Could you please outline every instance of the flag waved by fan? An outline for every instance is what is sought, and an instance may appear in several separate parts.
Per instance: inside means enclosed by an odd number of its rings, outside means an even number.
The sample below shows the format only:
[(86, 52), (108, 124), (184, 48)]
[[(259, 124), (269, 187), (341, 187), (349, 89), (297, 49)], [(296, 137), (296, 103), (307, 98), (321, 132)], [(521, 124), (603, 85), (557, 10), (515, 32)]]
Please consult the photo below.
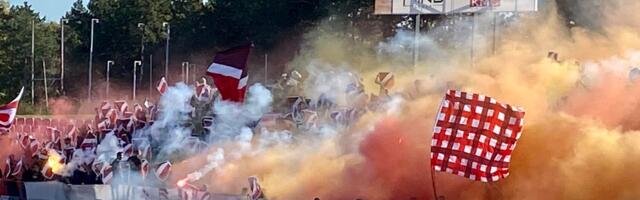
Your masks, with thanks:
[(487, 182), (494, 182), (509, 176), (509, 167), (511, 155), (522, 132), (525, 113), (523, 109), (498, 102), (493, 98), (478, 94), (449, 90), (441, 103), (434, 128), (434, 132), (431, 144), (431, 165), (433, 170), (454, 174), (478, 181)]
[(162, 95), (166, 92), (168, 88), (168, 84), (165, 77), (162, 77), (156, 88), (158, 92)]
[(167, 161), (160, 163), (155, 171), (155, 173), (158, 179), (162, 181), (166, 181), (168, 179), (171, 172), (172, 166), (171, 162)]
[(18, 108), (20, 100), (24, 91), (24, 86), (20, 91), (17, 97), (9, 103), (0, 107), (0, 132), (7, 132), (11, 127), (17, 113)]
[(248, 195), (248, 199), (253, 200), (263, 199), (264, 197), (263, 191), (262, 191), (261, 187), (258, 182), (258, 178), (256, 176), (252, 176), (248, 178), (248, 179), (250, 186), (250, 192)]
[(217, 53), (212, 64), (208, 67), (207, 74), (213, 78), (215, 86), (217, 87), (223, 100), (238, 102), (243, 102), (245, 97), (246, 87), (248, 82), (247, 65), (247, 61), (252, 47), (251, 43), (246, 45), (236, 47)]

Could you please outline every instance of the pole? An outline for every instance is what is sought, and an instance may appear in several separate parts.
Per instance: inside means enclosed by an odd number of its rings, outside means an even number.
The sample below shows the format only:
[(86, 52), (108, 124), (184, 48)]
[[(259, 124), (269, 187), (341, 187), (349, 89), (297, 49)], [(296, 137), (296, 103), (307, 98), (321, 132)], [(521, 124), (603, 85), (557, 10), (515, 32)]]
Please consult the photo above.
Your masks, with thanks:
[(149, 60), (149, 97), (153, 96), (152, 95), (153, 87), (153, 76), (152, 72), (153, 66), (153, 56), (152, 54), (148, 56), (150, 57)]
[(183, 62), (182, 65), (182, 81), (186, 83), (188, 82), (188, 77), (187, 79), (188, 73), (189, 62)]
[(133, 72), (133, 91), (132, 100), (135, 101), (136, 99), (136, 89), (137, 73), (137, 66), (142, 66), (142, 61), (134, 61)]
[(106, 80), (107, 84), (106, 88), (106, 92), (107, 100), (110, 96), (109, 97), (110, 83), (110, 67), (113, 63), (114, 65), (114, 61), (109, 60), (108, 62), (107, 60), (106, 76)]
[(435, 200), (439, 200), (436, 187), (435, 178), (435, 172), (433, 168), (433, 167), (430, 168), (431, 174), (432, 187), (434, 194)]
[(264, 74), (265, 81), (264, 84), (266, 85), (268, 81), (268, 54), (265, 54), (264, 67), (264, 71), (265, 69)]
[(169, 58), (169, 54), (170, 36), (170, 24), (166, 22), (164, 22), (162, 27), (166, 27), (166, 39), (165, 56), (165, 68), (164, 77), (167, 78), (168, 78), (168, 74)]
[(419, 14), (417, 14), (415, 18), (416, 19), (415, 26), (414, 45), (414, 67), (414, 71), (417, 67), (419, 56), (419, 51), (418, 38), (420, 33), (421, 23), (421, 15)]
[(99, 19), (93, 18), (91, 20), (91, 29), (90, 48), (89, 67), (89, 73), (88, 71), (89, 76), (88, 91), (88, 98), (89, 102), (91, 100), (92, 84), (92, 68), (93, 54), (94, 36), (94, 25), (95, 23), (99, 23)]
[(145, 24), (143, 23), (138, 23), (138, 25), (137, 25), (141, 32), (140, 51), (140, 60), (142, 64), (141, 65), (141, 69), (140, 71), (141, 75), (140, 80), (140, 84), (142, 84), (142, 80), (144, 75), (144, 69), (143, 65), (144, 59), (144, 48), (145, 50), (144, 42), (145, 34), (144, 30)]
[(471, 15), (472, 19), (471, 42), (470, 47), (471, 45), (470, 52), (470, 66), (473, 67), (474, 67), (474, 43), (475, 23), (475, 13), (472, 13)]
[(48, 106), (49, 103), (48, 98), (48, 90), (46, 70), (46, 64), (44, 58), (42, 59), (43, 75), (43, 76), (45, 96), (45, 107), (48, 112), (49, 107)]
[(65, 39), (64, 30), (64, 24), (68, 23), (68, 19), (61, 18), (61, 24), (60, 22), (61, 30), (61, 52), (60, 56), (61, 60), (60, 59), (61, 64), (60, 81), (61, 86), (61, 90), (63, 93), (64, 95), (64, 74), (65, 68), (64, 63), (64, 43)]
[(34, 88), (35, 82), (35, 72), (34, 74), (35, 66), (35, 43), (34, 45), (35, 39), (35, 20), (32, 20), (32, 27), (31, 46), (31, 95), (32, 105), (36, 104), (35, 103), (35, 86)]
[(493, 44), (493, 53), (495, 56), (496, 52), (496, 32), (497, 20), (497, 16), (496, 18), (497, 13), (495, 12), (493, 12), (493, 34), (492, 38)]
[(185, 77), (186, 81), (185, 82), (188, 86), (189, 82), (190, 70), (190, 66), (192, 65), (188, 64), (186, 66), (186, 72)]

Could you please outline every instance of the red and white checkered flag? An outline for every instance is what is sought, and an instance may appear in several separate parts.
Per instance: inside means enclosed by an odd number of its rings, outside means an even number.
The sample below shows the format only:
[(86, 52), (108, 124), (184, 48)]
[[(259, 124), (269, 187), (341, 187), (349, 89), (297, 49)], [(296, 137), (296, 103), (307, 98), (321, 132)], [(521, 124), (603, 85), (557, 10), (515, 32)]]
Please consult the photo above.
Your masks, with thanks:
[(525, 113), (523, 109), (500, 103), (493, 98), (478, 94), (449, 90), (441, 103), (434, 130), (431, 146), (431, 165), (434, 170), (463, 176), (473, 180), (488, 182), (497, 181), (508, 176), (511, 155), (522, 132), (523, 120)]

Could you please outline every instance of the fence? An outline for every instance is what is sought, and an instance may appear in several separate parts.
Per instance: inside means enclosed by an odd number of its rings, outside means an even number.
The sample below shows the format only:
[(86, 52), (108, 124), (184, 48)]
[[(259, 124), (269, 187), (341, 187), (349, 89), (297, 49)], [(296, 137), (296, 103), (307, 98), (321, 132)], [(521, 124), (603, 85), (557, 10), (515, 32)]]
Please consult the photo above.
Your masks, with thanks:
[[(13, 199), (42, 200), (179, 200), (179, 191), (175, 188), (159, 188), (121, 185), (70, 185), (55, 181), (47, 182), (30, 182), (8, 181), (0, 181), (0, 199)], [(222, 194), (212, 194), (210, 200), (247, 200), (244, 196), (240, 195)]]

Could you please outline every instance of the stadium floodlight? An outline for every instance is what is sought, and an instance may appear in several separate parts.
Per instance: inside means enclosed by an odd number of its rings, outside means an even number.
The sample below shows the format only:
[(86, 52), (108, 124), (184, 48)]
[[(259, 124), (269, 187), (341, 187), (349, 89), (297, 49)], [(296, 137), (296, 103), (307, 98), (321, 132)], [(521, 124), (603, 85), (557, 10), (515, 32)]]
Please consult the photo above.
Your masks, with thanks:
[(94, 27), (96, 23), (99, 23), (99, 19), (95, 18), (92, 18), (91, 21), (91, 32), (90, 47), (89, 66), (89, 73), (88, 71), (89, 77), (88, 94), (88, 98), (89, 102), (91, 100), (92, 86), (92, 68), (93, 54), (94, 34)]

